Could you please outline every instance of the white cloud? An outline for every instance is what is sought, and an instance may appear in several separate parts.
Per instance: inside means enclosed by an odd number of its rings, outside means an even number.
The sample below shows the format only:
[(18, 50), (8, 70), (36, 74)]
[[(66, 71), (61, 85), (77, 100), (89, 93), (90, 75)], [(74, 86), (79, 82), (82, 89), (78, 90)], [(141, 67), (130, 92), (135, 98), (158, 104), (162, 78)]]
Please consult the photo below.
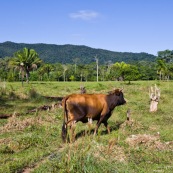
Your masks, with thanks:
[(75, 19), (90, 20), (97, 18), (99, 15), (100, 14), (94, 11), (85, 10), (81, 10), (75, 13), (71, 13), (70, 16), (71, 18)]

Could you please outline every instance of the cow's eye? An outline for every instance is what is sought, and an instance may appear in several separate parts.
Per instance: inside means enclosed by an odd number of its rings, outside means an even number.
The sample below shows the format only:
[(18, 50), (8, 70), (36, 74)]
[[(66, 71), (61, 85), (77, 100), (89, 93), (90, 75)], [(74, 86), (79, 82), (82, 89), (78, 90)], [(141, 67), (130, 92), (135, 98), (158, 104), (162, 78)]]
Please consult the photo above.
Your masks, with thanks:
[(116, 96), (120, 96), (120, 93), (119, 92), (114, 94), (118, 95)]

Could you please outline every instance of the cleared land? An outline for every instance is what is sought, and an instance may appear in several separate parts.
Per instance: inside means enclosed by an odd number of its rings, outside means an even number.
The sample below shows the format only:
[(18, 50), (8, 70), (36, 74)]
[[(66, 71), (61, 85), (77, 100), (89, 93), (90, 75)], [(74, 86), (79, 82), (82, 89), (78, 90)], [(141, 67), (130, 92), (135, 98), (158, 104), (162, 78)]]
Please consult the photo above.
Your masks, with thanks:
[[(0, 115), (9, 115), (11, 117), (0, 119), (0, 172), (4, 173), (13, 172), (32, 172), (36, 173), (41, 172), (54, 172), (87, 173), (110, 172), (114, 173), (119, 172), (129, 172), (133, 173), (140, 172), (173, 172), (173, 106), (173, 81), (136, 81), (128, 85), (123, 82), (87, 82), (83, 83), (77, 82), (32, 82), (21, 87), (21, 83), (0, 83)], [(87, 124), (77, 123), (76, 128), (76, 142), (65, 144), (61, 142), (61, 130), (63, 114), (62, 108), (58, 106), (53, 109), (35, 109), (45, 106), (51, 106), (61, 102), (55, 97), (63, 97), (71, 93), (80, 93), (79, 88), (81, 84), (85, 86), (88, 93), (106, 93), (114, 88), (120, 88), (124, 87), (124, 94), (128, 104), (116, 108), (108, 122), (111, 128), (111, 134), (107, 134), (106, 128), (102, 125), (99, 129), (98, 135), (94, 137), (91, 130), (89, 134), (89, 129)], [(161, 89), (161, 97), (158, 106), (158, 111), (155, 113), (149, 113), (149, 87), (155, 84)], [(130, 109), (131, 115), (130, 121), (126, 120), (127, 109)], [(91, 127), (94, 129), (96, 121)]]

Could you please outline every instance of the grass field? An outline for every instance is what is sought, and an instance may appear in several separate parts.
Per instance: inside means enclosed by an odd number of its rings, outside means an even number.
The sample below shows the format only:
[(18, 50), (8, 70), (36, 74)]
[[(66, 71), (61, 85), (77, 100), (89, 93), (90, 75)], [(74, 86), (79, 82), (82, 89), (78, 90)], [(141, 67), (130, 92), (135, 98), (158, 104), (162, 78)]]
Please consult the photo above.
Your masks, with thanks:
[[(29, 85), (25, 84), (23, 88), (20, 83), (0, 83), (0, 114), (13, 115), (6, 119), (0, 119), (0, 173), (22, 172), (45, 173), (51, 172), (64, 173), (135, 173), (139, 172), (146, 173), (156, 172), (173, 173), (173, 81), (136, 81), (128, 85), (123, 82), (87, 82), (83, 83), (77, 82), (31, 82)], [(30, 112), (26, 114), (29, 111), (44, 105), (51, 105), (57, 102), (44, 96), (63, 97), (71, 93), (79, 93), (79, 88), (81, 84), (85, 86), (88, 93), (106, 93), (114, 88), (124, 88), (124, 93), (127, 104), (116, 108), (108, 121), (111, 128), (111, 133), (107, 134), (105, 127), (101, 125), (98, 132), (98, 135), (94, 137), (92, 133), (89, 133), (89, 129), (87, 124), (77, 123), (76, 128), (76, 141), (72, 143), (62, 143), (61, 138), (61, 131), (63, 115), (63, 109), (58, 107), (52, 110)], [(155, 84), (161, 89), (161, 97), (158, 106), (158, 111), (154, 113), (149, 113), (149, 88)], [(131, 117), (130, 121), (126, 121), (126, 113), (129, 108), (131, 112)], [(96, 122), (93, 122), (92, 128), (94, 129)]]

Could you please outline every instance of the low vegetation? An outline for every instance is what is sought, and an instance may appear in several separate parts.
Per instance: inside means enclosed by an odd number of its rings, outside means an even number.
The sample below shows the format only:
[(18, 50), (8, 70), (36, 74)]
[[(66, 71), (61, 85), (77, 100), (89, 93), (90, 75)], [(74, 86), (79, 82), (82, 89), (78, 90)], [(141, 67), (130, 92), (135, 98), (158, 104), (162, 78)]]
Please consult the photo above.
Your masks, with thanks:
[[(96, 173), (101, 172), (105, 173), (128, 172), (134, 173), (139, 172), (147, 173), (154, 172), (173, 172), (173, 135), (172, 130), (173, 119), (172, 115), (173, 95), (173, 81), (136, 81), (129, 84), (122, 82), (87, 82), (83, 83), (79, 82), (29, 82), (31, 83), (22, 87), (20, 82), (12, 83), (0, 82), (0, 115), (4, 114), (12, 116), (0, 119), (0, 172), (8, 173), (17, 172), (22, 172), (26, 173), (30, 172), (37, 173), (43, 172), (82, 173)], [(60, 102), (56, 98), (61, 98), (71, 93), (80, 93), (80, 87), (81, 83), (86, 89), (87, 93), (106, 93), (114, 88), (124, 88), (124, 93), (127, 104), (116, 108), (108, 122), (111, 128), (111, 133), (107, 134), (105, 127), (103, 125), (99, 128), (98, 135), (93, 136), (93, 131), (96, 122), (93, 122), (91, 129), (85, 124), (78, 122), (76, 126), (76, 140), (72, 143), (62, 143), (61, 136), (61, 131), (63, 115), (63, 111), (61, 107), (57, 107), (44, 110), (36, 109), (44, 105), (49, 106)], [(157, 112), (150, 113), (149, 88), (157, 84), (161, 91)], [(130, 110), (130, 121), (126, 120), (127, 110)], [(37, 110), (32, 112), (31, 110)]]

